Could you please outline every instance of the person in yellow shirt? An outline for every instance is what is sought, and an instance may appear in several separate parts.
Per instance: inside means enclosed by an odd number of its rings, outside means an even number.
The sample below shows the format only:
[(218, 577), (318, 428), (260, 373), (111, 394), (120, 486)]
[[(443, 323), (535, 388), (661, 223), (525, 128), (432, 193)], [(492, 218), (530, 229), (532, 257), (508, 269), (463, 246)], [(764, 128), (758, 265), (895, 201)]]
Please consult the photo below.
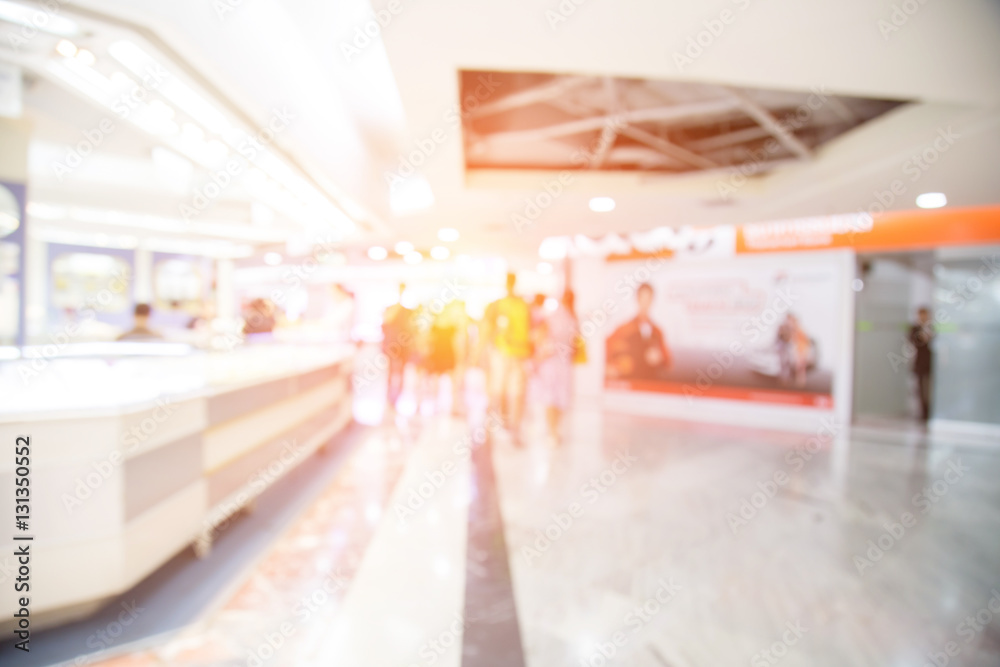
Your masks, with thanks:
[(507, 295), (489, 305), (485, 311), (483, 332), (480, 340), (488, 346), (488, 384), (491, 406), (503, 416), (516, 445), (521, 446), (520, 429), (523, 412), (526, 381), (525, 363), (531, 357), (532, 349), (530, 338), (530, 316), (528, 304), (514, 293), (516, 274), (508, 273), (506, 283)]

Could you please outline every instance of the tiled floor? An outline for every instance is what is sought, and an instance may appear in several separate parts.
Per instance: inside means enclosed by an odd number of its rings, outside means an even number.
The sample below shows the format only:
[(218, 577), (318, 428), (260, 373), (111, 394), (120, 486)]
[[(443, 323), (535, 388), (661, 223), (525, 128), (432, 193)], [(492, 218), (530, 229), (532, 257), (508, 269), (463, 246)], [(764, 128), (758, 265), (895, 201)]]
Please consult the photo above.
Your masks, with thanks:
[(218, 610), (155, 648), (101, 662), (104, 667), (130, 667), (134, 665), (237, 665), (256, 664), (251, 656), (268, 665), (307, 665), (325, 640), (332, 622), (338, 615), (387, 504), (413, 444), (394, 431), (373, 430), (323, 495), (282, 534), (234, 593)]
[[(744, 665), (920, 667), (952, 648), (951, 665), (997, 666), (1000, 659), (1000, 612), (1000, 582), (1000, 446), (962, 442), (876, 425), (812, 436), (630, 417), (589, 408), (571, 414), (567, 443), (558, 449), (533, 436), (521, 450), (501, 431), (490, 431), (489, 461), (468, 452), (475, 426), (447, 417), (411, 417), (394, 425), (375, 426), (325, 494), (294, 523), (225, 604), (195, 625), (152, 649), (101, 665), (219, 665), (474, 666), (524, 663), (530, 667), (609, 665), (672, 667)], [(495, 494), (503, 520), (490, 527), (490, 494)], [(524, 656), (509, 653), (518, 644)]]
[(884, 434), (878, 441), (842, 435), (826, 438), (818, 453), (810, 453), (807, 436), (665, 422), (596, 412), (578, 412), (571, 446), (555, 451), (499, 450), (497, 468), (528, 666), (605, 664), (672, 666), (769, 664), (850, 666), (920, 665), (952, 640), (961, 652), (951, 665), (1000, 665), (1000, 619), (974, 634), (958, 627), (964, 618), (984, 609), (1000, 583), (1000, 451), (978, 447), (962, 449), (947, 441)]

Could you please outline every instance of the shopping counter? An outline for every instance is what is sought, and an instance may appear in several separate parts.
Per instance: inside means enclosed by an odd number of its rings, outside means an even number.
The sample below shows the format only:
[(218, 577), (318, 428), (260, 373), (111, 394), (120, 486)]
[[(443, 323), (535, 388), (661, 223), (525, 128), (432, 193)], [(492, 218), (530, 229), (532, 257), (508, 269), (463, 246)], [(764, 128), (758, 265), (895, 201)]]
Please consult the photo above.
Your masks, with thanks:
[[(0, 534), (0, 586), (9, 593), (16, 575), (14, 548), (13, 534), (32, 537), (30, 603), (33, 629), (85, 616), (110, 598), (131, 588), (183, 549), (193, 545), (198, 556), (208, 556), (213, 534), (275, 481), (310, 457), (351, 421), (350, 379), (354, 347), (265, 346), (224, 353), (198, 353), (164, 344), (152, 356), (133, 346), (129, 354), (107, 356), (60, 350), (59, 358), (25, 358), (0, 361), (0, 495), (7, 498)], [(30, 515), (26, 532), (16, 530), (14, 512), (15, 440), (20, 436), (30, 436)], [(0, 618), (11, 619), (15, 610), (13, 595), (1, 595)]]

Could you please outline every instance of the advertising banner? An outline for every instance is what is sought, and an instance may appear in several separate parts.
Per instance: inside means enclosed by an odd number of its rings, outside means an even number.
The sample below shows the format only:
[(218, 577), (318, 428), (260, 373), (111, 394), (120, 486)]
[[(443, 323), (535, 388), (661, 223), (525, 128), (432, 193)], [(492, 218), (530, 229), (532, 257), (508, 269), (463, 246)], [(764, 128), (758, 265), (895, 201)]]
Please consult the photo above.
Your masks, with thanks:
[(731, 260), (723, 265), (666, 261), (639, 286), (632, 278), (644, 264), (637, 260), (607, 262), (609, 285), (630, 286), (617, 293), (630, 293), (615, 310), (605, 342), (605, 387), (612, 389), (680, 394), (690, 397), (720, 398), (832, 408), (834, 375), (841, 344), (836, 308), (846, 279), (839, 264), (828, 261), (782, 261), (782, 254), (763, 262)]

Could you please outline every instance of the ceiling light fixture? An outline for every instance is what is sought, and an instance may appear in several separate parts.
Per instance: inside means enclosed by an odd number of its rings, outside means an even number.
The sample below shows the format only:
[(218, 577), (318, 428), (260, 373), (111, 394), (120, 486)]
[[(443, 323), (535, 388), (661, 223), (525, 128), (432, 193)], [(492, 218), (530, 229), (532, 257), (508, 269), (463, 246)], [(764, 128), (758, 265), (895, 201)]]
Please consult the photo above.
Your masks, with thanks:
[(541, 243), (539, 249), (539, 257), (546, 260), (561, 260), (567, 257), (569, 249), (573, 242), (567, 237), (546, 237)]
[(448, 259), (450, 252), (448, 248), (443, 246), (436, 246), (431, 249), (430, 253), (432, 258), (436, 260), (442, 261)]
[(86, 49), (80, 49), (76, 52), (75, 56), (79, 61), (85, 65), (90, 66), (94, 65), (96, 61), (95, 55), (90, 51)]
[(388, 255), (388, 251), (384, 247), (378, 246), (374, 246), (369, 248), (367, 252), (367, 256), (372, 260), (376, 261), (380, 261), (386, 259)]
[(274, 252), (267, 252), (263, 258), (265, 263), (271, 266), (276, 266), (282, 264), (283, 258), (281, 254)]
[(59, 41), (55, 48), (56, 52), (65, 57), (74, 57), (78, 51), (77, 47), (69, 40), (64, 39)]
[(441, 228), (437, 234), (439, 239), (444, 242), (453, 242), (459, 240), (460, 234), (458, 230), (454, 228)]
[(427, 179), (419, 174), (415, 174), (400, 182), (394, 183), (389, 196), (391, 210), (396, 215), (402, 216), (412, 214), (430, 207), (434, 205), (435, 199), (433, 192)]
[(404, 256), (404, 261), (409, 264), (415, 265), (420, 263), (423, 259), (422, 253), (415, 251), (411, 251)]
[(916, 198), (916, 203), (918, 207), (926, 209), (932, 209), (944, 207), (947, 203), (947, 198), (945, 194), (938, 192), (931, 192), (927, 193), (923, 193)]
[(395, 244), (394, 249), (397, 254), (402, 255), (406, 255), (414, 250), (414, 245), (407, 241), (400, 241)]
[(616, 205), (614, 199), (607, 197), (595, 197), (590, 200), (589, 207), (593, 212), (609, 212), (615, 209)]

